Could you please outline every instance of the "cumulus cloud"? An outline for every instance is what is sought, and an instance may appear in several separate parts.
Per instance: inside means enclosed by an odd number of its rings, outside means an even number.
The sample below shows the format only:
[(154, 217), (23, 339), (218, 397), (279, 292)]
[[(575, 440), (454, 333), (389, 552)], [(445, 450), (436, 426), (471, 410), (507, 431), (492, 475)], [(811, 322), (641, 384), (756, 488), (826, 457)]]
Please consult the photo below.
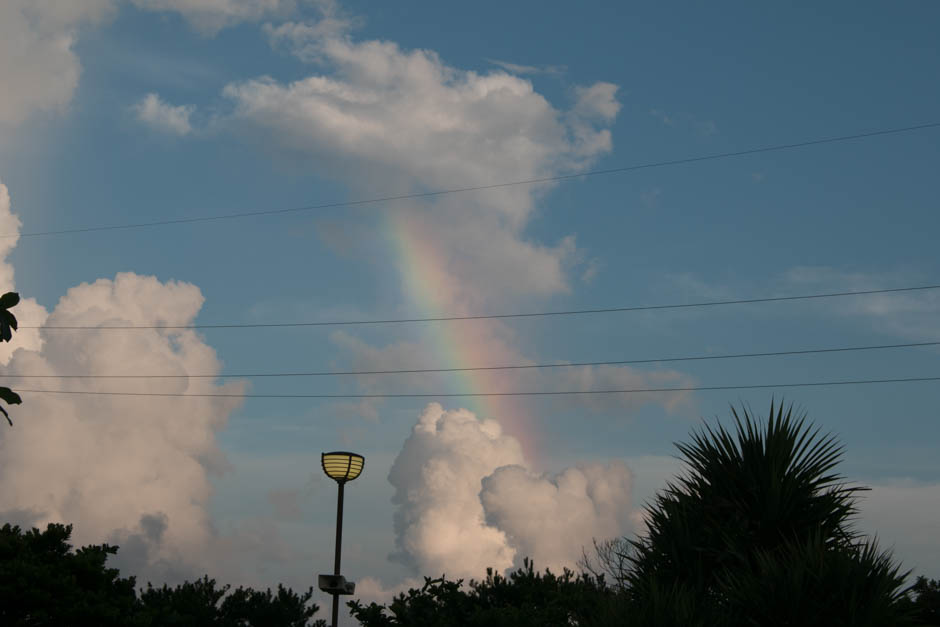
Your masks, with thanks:
[(140, 121), (158, 130), (178, 135), (187, 135), (193, 130), (189, 119), (196, 108), (191, 105), (181, 105), (175, 106), (167, 104), (155, 93), (150, 93), (132, 107), (135, 114)]
[(446, 573), (451, 577), (480, 576), (488, 566), (502, 571), (512, 565), (516, 552), (508, 543), (505, 533), (486, 523), (479, 495), (483, 478), (502, 466), (524, 463), (521, 448), (516, 440), (503, 434), (500, 424), (493, 420), (479, 420), (468, 410), (445, 411), (441, 405), (432, 402), (423, 412), (391, 469), (388, 480), (396, 490), (392, 500), (397, 507), (394, 518), (398, 551), (392, 557), (421, 573)]
[[(229, 398), (134, 397), (48, 394), (25, 391), (51, 389), (90, 392), (114, 390), (114, 382), (103, 379), (34, 379), (15, 385), (24, 401), (13, 410), (14, 427), (0, 431), (0, 503), (31, 523), (73, 522), (75, 544), (115, 541), (128, 546), (121, 562), (133, 572), (158, 579), (196, 574), (221, 558), (230, 539), (214, 533), (209, 519), (210, 473), (223, 471), (227, 464), (214, 439), (240, 401)], [(95, 331), (70, 332), (41, 329), (34, 335), (23, 329), (14, 336), (12, 353), (4, 353), (0, 373), (40, 375), (159, 373), (176, 374), (219, 372), (221, 366), (212, 348), (193, 330)], [(28, 298), (14, 310), (23, 325), (90, 326), (132, 324), (191, 325), (204, 300), (195, 285), (123, 272), (112, 279), (102, 279), (70, 288), (50, 314)], [(121, 381), (121, 391), (183, 393), (242, 392), (244, 383), (182, 378), (177, 379)], [(0, 228), (15, 232), (19, 222), (11, 213), (7, 189), (0, 183)], [(5, 289), (12, 288), (13, 270), (1, 255), (0, 270)], [(4, 239), (0, 251), (5, 256), (13, 246)]]
[(445, 411), (441, 405), (433, 402), (426, 407), (392, 467), (388, 478), (395, 489), (394, 500), (397, 550), (392, 558), (423, 574), (446, 574), (452, 577), (481, 578), (489, 566), (500, 572), (518, 564), (523, 557), (533, 557), (539, 565), (557, 569), (574, 567), (583, 547), (590, 545), (592, 538), (624, 535), (630, 527), (630, 473), (623, 464), (591, 465), (568, 469), (551, 478), (528, 471), (518, 440), (505, 434), (497, 421), (477, 418), (473, 413), (463, 409)]
[(519, 466), (502, 467), (483, 479), (480, 497), (486, 516), (486, 522), (506, 533), (508, 542), (520, 555), (532, 557), (538, 567), (548, 567), (557, 572), (564, 568), (575, 570), (583, 548), (591, 546), (591, 538), (604, 539), (622, 536), (633, 524), (631, 513), (631, 473), (621, 461), (606, 465), (592, 464), (567, 469), (552, 477), (537, 475)]
[[(98, 542), (111, 537), (136, 537), (148, 540), (134, 543), (138, 549), (148, 548), (149, 563), (138, 564), (138, 573), (159, 562), (189, 566), (195, 573), (214, 539), (208, 516), (209, 473), (225, 469), (224, 459), (215, 442), (215, 435), (239, 401), (235, 399), (58, 395), (22, 391), (24, 401), (14, 414), (15, 426), (0, 435), (0, 500), (9, 506), (41, 512), (40, 523), (62, 521), (74, 523), (76, 543)], [(220, 366), (213, 350), (194, 332), (135, 331), (128, 333), (101, 330), (85, 332), (44, 332), (40, 350), (17, 350), (3, 371), (43, 375), (86, 374), (219, 372)], [(93, 326), (129, 323), (190, 325), (204, 300), (194, 285), (124, 273), (112, 280), (102, 279), (70, 289), (47, 318), (52, 326)], [(241, 383), (217, 384), (182, 378), (158, 381), (146, 380), (123, 381), (120, 389), (135, 392), (241, 392)], [(102, 379), (52, 380), (30, 382), (31, 389), (62, 389), (89, 392), (114, 390), (114, 383)], [(161, 520), (159, 535), (151, 522)]]
[[(608, 126), (616, 112), (613, 84), (598, 84), (579, 91), (571, 111), (557, 110), (526, 80), (500, 72), (481, 74), (448, 66), (431, 50), (404, 50), (387, 41), (355, 42), (321, 23), (311, 25), (290, 23), (267, 29), (272, 40), (287, 44), (303, 58), (319, 60), (330, 72), (286, 83), (264, 77), (230, 84), (222, 91), (232, 113), (216, 123), (251, 142), (264, 142), (265, 147), (346, 182), (362, 192), (410, 192), (542, 177), (581, 169), (611, 149)], [(535, 199), (545, 186), (493, 189), (481, 194), (442, 197), (425, 203), (413, 202), (392, 207), (404, 224), (439, 254), (442, 272), (456, 291), (448, 300), (462, 308), (513, 294), (551, 295), (569, 289), (565, 265), (576, 250), (572, 237), (547, 245), (528, 240), (523, 232), (535, 208)]]

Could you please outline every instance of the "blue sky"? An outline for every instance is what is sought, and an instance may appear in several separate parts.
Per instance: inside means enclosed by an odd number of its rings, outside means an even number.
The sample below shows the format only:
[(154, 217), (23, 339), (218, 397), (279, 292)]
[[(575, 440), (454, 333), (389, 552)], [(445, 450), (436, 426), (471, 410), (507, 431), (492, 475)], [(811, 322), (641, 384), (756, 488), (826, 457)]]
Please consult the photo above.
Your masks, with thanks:
[[(543, 3), (399, 4), (167, 0), (101, 1), (38, 9), (13, 1), (0, 14), (21, 36), (1, 45), (0, 174), (24, 233), (289, 208), (604, 169), (935, 122), (940, 98), (936, 3), (837, 3), (767, 8), (743, 2), (549, 5)], [(457, 546), (435, 546), (433, 536), (452, 523), (462, 544), (490, 546), (505, 566), (529, 550), (558, 566), (594, 534), (634, 532), (639, 507), (676, 467), (669, 455), (702, 418), (728, 417), (728, 404), (750, 403), (760, 414), (775, 395), (794, 402), (846, 444), (845, 475), (871, 485), (860, 522), (917, 572), (939, 572), (936, 382), (858, 387), (706, 392), (608, 399), (529, 399), (500, 407), (445, 398), (434, 435), (415, 430), (430, 398), (353, 402), (254, 398), (231, 404), (122, 400), (25, 399), (16, 428), (3, 433), (3, 453), (40, 446), (29, 489), (6, 478), (3, 508), (35, 522), (69, 515), (83, 541), (122, 540), (130, 547), (125, 567), (168, 579), (214, 563), (234, 580), (307, 585), (305, 576), (330, 566), (334, 488), (318, 473), (319, 451), (347, 447), (366, 454), (366, 473), (347, 491), (346, 571), (375, 594), (444, 564), (460, 575), (474, 568)], [(133, 322), (260, 323), (594, 308), (937, 284), (937, 129), (929, 129), (787, 151), (577, 179), (550, 185), (152, 228), (24, 237), (5, 256), (27, 303), (22, 324)], [(203, 374), (608, 360), (940, 341), (940, 295), (927, 292), (716, 308), (461, 324), (289, 329), (224, 329), (132, 340), (129, 332), (44, 331), (7, 360), (6, 372)], [(931, 348), (578, 370), (489, 379), (506, 390), (737, 384), (937, 376), (937, 349)], [(458, 378), (444, 376), (251, 380), (231, 382), (231, 390), (273, 394), (466, 391)], [(138, 452), (89, 471), (90, 480), (38, 497), (63, 466), (112, 457), (112, 448)], [(559, 516), (581, 506), (588, 522), (531, 528), (525, 512)], [(436, 492), (427, 468), (473, 477), (467, 489)], [(97, 428), (109, 436), (62, 451), (71, 434)], [(108, 482), (123, 472), (161, 486), (147, 502), (133, 480)], [(157, 434), (133, 432), (148, 411), (168, 426)], [(533, 510), (518, 495), (541, 490), (550, 504)], [(163, 531), (149, 537), (144, 514), (163, 519)], [(178, 557), (200, 542), (212, 548), (188, 561)], [(443, 260), (437, 284), (427, 277), (432, 259)], [(498, 470), (514, 462), (526, 467), (525, 477)], [(553, 547), (552, 533), (571, 536), (570, 546)], [(484, 419), (503, 423), (507, 431), (495, 437)], [(121, 381), (90, 384), (101, 390), (124, 389)], [(144, 381), (135, 390), (164, 390), (164, 383)], [(473, 337), (457, 347), (440, 337)]]

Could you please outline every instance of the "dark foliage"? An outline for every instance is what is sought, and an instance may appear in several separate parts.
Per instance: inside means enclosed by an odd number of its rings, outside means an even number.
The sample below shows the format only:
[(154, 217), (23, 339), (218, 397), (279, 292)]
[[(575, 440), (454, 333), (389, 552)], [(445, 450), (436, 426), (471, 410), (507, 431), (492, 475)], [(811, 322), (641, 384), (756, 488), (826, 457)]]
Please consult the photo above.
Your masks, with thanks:
[(349, 602), (352, 614), (364, 627), (408, 626), (447, 627), (482, 626), (491, 627), (539, 627), (547, 625), (586, 625), (596, 619), (612, 595), (603, 579), (566, 570), (559, 576), (547, 570), (543, 573), (536, 572), (531, 561), (526, 560), (524, 566), (504, 577), (489, 570), (486, 579), (462, 585), (462, 580), (432, 579), (426, 577), (424, 587), (401, 594), (385, 607), (374, 603), (365, 606), (356, 601)]
[(765, 425), (759, 425), (746, 410), (732, 411), (736, 426), (733, 433), (720, 426), (693, 434), (692, 443), (677, 445), (688, 470), (658, 495), (648, 511), (648, 535), (631, 543), (625, 580), (633, 616), (642, 625), (835, 625), (901, 625), (906, 618), (900, 588), (905, 577), (888, 555), (860, 537), (852, 528), (856, 494), (863, 488), (847, 486), (834, 470), (843, 452), (832, 436), (819, 436), (819, 431), (805, 424), (805, 417), (773, 405)]
[(8, 524), (0, 529), (0, 625), (7, 627), (95, 626), (164, 627), (291, 627), (324, 626), (324, 621), (311, 622), (319, 607), (312, 602), (313, 590), (298, 594), (279, 585), (276, 592), (221, 586), (208, 577), (174, 587), (154, 588), (150, 585), (137, 596), (134, 577), (121, 578), (117, 569), (106, 568), (106, 559), (117, 552), (117, 547), (106, 545), (84, 547), (74, 551), (68, 542), (72, 527), (51, 523), (44, 532), (36, 529), (26, 532)]
[(6, 524), (0, 530), (0, 624), (10, 627), (43, 626), (119, 626), (133, 624), (128, 618), (133, 616), (136, 608), (135, 581), (133, 577), (121, 579), (118, 570), (105, 567), (107, 558), (118, 550), (110, 545), (88, 546), (72, 551), (68, 541), (73, 527), (50, 523), (45, 531), (34, 530), (23, 532), (19, 527)]
[(930, 580), (922, 576), (918, 576), (914, 584), (910, 587), (906, 601), (917, 625), (928, 626), (940, 626), (940, 580)]
[(310, 625), (325, 625), (324, 621), (310, 622), (319, 607), (311, 602), (313, 594), (312, 588), (300, 595), (279, 585), (276, 594), (269, 589), (263, 592), (240, 587), (230, 592), (230, 585), (218, 586), (215, 581), (207, 576), (194, 582), (186, 582), (173, 588), (166, 586), (155, 588), (150, 585), (141, 592), (139, 613), (143, 625), (174, 627), (196, 627), (207, 626), (230, 627), (264, 627), (268, 626), (303, 627)]

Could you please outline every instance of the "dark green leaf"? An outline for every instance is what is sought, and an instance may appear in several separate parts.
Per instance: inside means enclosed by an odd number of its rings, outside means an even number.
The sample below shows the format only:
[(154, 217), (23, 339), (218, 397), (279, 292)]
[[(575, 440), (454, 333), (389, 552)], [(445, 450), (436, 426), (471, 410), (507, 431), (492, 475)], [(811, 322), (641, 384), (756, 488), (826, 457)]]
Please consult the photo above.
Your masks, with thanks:
[(20, 396), (9, 388), (5, 387), (0, 387), (0, 399), (1, 399), (8, 404), (21, 404), (22, 400)]
[(19, 303), (20, 297), (18, 293), (14, 292), (8, 292), (0, 296), (0, 308), (7, 309), (15, 306)]

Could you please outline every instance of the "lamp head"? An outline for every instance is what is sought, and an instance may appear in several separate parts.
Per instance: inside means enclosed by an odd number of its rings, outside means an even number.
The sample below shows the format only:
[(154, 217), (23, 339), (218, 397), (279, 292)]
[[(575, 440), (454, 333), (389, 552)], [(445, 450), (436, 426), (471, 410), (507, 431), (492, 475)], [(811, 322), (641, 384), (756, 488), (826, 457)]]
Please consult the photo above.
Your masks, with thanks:
[(321, 453), (321, 461), (322, 467), (326, 475), (340, 483), (344, 483), (356, 479), (361, 473), (364, 467), (364, 460), (363, 456), (355, 453), (340, 451)]

